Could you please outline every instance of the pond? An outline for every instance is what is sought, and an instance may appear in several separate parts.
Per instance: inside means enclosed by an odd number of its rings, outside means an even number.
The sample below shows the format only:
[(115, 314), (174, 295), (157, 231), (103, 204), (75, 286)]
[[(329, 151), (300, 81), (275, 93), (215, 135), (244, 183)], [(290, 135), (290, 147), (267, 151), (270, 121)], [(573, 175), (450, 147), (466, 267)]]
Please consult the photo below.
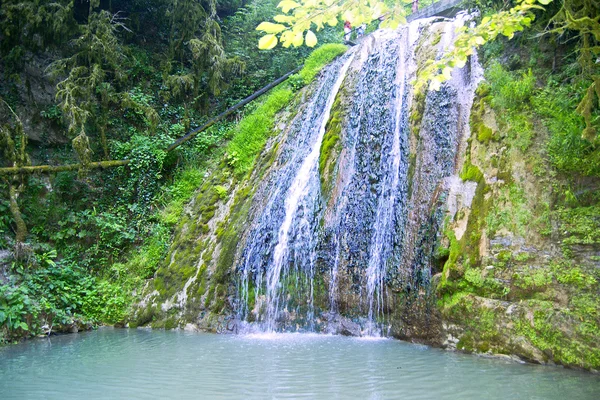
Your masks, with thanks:
[(102, 328), (95, 331), (34, 340), (0, 349), (0, 399), (153, 399), (160, 398), (183, 399), (263, 399), (267, 398), (356, 399), (590, 399), (600, 399), (600, 376), (556, 367), (521, 364), (497, 358), (486, 358), (440, 350), (390, 339), (364, 339), (312, 334), (218, 335), (177, 331), (160, 331)]

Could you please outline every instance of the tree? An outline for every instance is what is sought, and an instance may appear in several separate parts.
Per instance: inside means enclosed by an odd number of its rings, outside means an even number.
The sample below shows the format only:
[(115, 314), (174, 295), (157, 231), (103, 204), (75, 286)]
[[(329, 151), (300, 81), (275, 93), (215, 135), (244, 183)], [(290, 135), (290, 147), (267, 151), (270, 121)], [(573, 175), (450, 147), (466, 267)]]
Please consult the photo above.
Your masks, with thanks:
[(191, 94), (194, 103), (207, 99), (207, 95), (218, 95), (230, 76), (241, 73), (244, 69), (244, 63), (237, 57), (227, 57), (222, 42), (221, 28), (216, 19), (216, 0), (207, 1), (208, 8), (206, 10), (198, 0), (173, 0), (169, 9), (170, 25), (169, 61), (165, 68), (165, 83), (175, 97), (187, 93)]
[[(24, 132), (22, 122), (10, 106), (2, 99), (0, 99), (2, 105), (7, 108), (14, 120), (12, 124), (8, 121), (0, 126), (0, 148), (4, 148), (3, 155), (7, 162), (10, 166), (19, 167), (31, 164), (28, 154), (26, 153), (27, 137)], [(11, 177), (5, 177), (4, 180), (8, 188), (9, 200), (9, 208), (16, 225), (16, 229), (14, 253), (16, 259), (19, 259), (26, 255), (26, 248), (24, 244), (27, 236), (28, 231), (20, 210), (18, 198), (25, 186), (25, 177), (22, 175), (15, 175)]]
[[(74, 52), (71, 56), (53, 62), (48, 68), (49, 72), (52, 76), (65, 78), (58, 82), (56, 96), (60, 101), (60, 107), (67, 119), (69, 132), (74, 138), (72, 144), (83, 166), (91, 161), (92, 152), (86, 130), (86, 123), (91, 119), (98, 124), (105, 158), (109, 158), (106, 134), (106, 124), (101, 122), (110, 101), (116, 101), (110, 81), (122, 81), (125, 77), (122, 72), (123, 51), (117, 35), (117, 28), (127, 29), (116, 14), (111, 14), (107, 11), (94, 11), (93, 8), (99, 5), (99, 0), (89, 2), (88, 23), (81, 26), (79, 35), (72, 43)], [(95, 113), (96, 109), (100, 104), (104, 112)]]

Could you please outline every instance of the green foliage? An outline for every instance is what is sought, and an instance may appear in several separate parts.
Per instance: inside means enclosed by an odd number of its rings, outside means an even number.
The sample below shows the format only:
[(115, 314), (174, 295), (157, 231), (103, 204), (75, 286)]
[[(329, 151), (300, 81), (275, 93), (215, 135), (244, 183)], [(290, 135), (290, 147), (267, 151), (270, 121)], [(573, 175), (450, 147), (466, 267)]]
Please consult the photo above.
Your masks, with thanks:
[(521, 110), (528, 102), (533, 93), (535, 86), (535, 79), (530, 68), (526, 73), (522, 73), (520, 77), (515, 77), (515, 74), (507, 71), (498, 63), (493, 63), (486, 71), (486, 77), (490, 84), (492, 99), (492, 105), (503, 109), (512, 110)]
[(172, 184), (163, 193), (164, 198), (167, 203), (161, 214), (162, 221), (168, 225), (173, 225), (177, 223), (182, 213), (184, 205), (192, 196), (200, 186), (204, 178), (203, 172), (195, 168), (187, 168), (179, 173)]
[(183, 0), (170, 3), (168, 14), (170, 18), (169, 62), (164, 65), (165, 78), (164, 82), (170, 91), (165, 93), (176, 97), (186, 94), (197, 104), (199, 100), (206, 101), (208, 94), (218, 95), (225, 84), (227, 79), (234, 75), (242, 73), (245, 67), (244, 63), (237, 57), (228, 57), (223, 47), (221, 28), (217, 21), (215, 0), (211, 0), (204, 4), (194, 0)]
[(580, 244), (600, 244), (600, 205), (597, 204), (589, 207), (563, 208), (558, 209), (553, 213), (559, 222), (559, 230), (564, 238), (562, 243), (567, 245)]
[[(125, 78), (122, 72), (123, 53), (120, 42), (117, 36), (117, 29), (125, 26), (121, 23), (116, 21), (109, 12), (104, 11), (90, 13), (87, 24), (81, 25), (81, 30), (73, 43), (75, 53), (69, 57), (55, 61), (48, 68), (51, 75), (62, 80), (58, 81), (56, 97), (60, 100), (60, 109), (67, 120), (70, 134), (75, 137), (73, 145), (82, 163), (87, 163), (91, 161), (90, 154), (92, 152), (86, 134), (86, 124), (90, 118), (97, 124), (102, 124), (95, 117), (95, 108), (101, 103), (107, 108), (110, 96), (105, 95), (103, 99), (99, 99), (98, 93), (107, 93), (106, 88), (110, 87), (107, 74), (111, 73), (117, 82)], [(105, 145), (107, 139), (101, 138)]]
[(3, 38), (0, 43), (1, 61), (14, 80), (18, 80), (18, 72), (23, 67), (26, 60), (28, 51), (39, 51), (51, 46), (57, 46), (65, 43), (77, 26), (73, 14), (73, 0), (56, 0), (51, 2), (35, 0), (4, 0), (0, 8), (0, 30)]
[(235, 129), (234, 135), (227, 147), (227, 153), (229, 157), (229, 165), (232, 166), (237, 175), (242, 175), (250, 170), (254, 164), (255, 159), (264, 146), (273, 128), (275, 114), (289, 102), (293, 95), (292, 90), (284, 86), (280, 86), (272, 91), (264, 102), (254, 111), (243, 119)]
[(499, 189), (498, 195), (494, 198), (493, 205), (490, 209), (486, 217), (486, 224), (490, 235), (495, 234), (500, 228), (505, 228), (520, 235), (525, 236), (529, 228), (531, 221), (531, 212), (528, 206), (524, 190), (515, 183), (510, 185), (506, 185)]
[(91, 277), (86, 271), (73, 264), (54, 260), (57, 252), (48, 252), (37, 255), (37, 267), (32, 269), (19, 264), (14, 264), (15, 269), (11, 285), (0, 285), (0, 342), (6, 342), (25, 337), (36, 335), (42, 332), (42, 326), (49, 330), (54, 325), (69, 325), (75, 322), (86, 323), (96, 323), (101, 322), (114, 323), (119, 321), (125, 316), (128, 293), (121, 286)]
[(582, 89), (580, 84), (565, 85), (551, 78), (544, 89), (531, 98), (535, 112), (542, 117), (543, 122), (551, 134), (548, 144), (548, 155), (553, 165), (560, 171), (570, 173), (576, 173), (589, 176), (600, 176), (600, 148), (587, 140), (581, 138), (581, 133), (584, 127), (585, 122), (575, 111), (578, 95)]
[(310, 83), (321, 69), (340, 55), (346, 52), (347, 48), (345, 45), (339, 44), (325, 44), (311, 53), (305, 61), (302, 69), (299, 73), (305, 84)]
[[(225, 48), (228, 53), (240, 58), (246, 65), (245, 73), (231, 82), (231, 85), (224, 90), (223, 102), (220, 108), (232, 105), (236, 102), (250, 95), (255, 91), (290, 71), (301, 65), (312, 50), (304, 46), (295, 48), (287, 48), (277, 47), (269, 51), (257, 51), (256, 46), (261, 34), (254, 29), (261, 21), (273, 17), (277, 12), (276, 6), (281, 0), (250, 0), (246, 6), (240, 8), (232, 15), (225, 19), (223, 26)], [(339, 42), (340, 38), (340, 32), (338, 28), (325, 28), (317, 33), (318, 40), (322, 43)], [(296, 75), (288, 80), (293, 89), (299, 89), (303, 84), (300, 77)], [(295, 84), (291, 84), (295, 80), (299, 81)]]
[(511, 146), (514, 146), (524, 152), (528, 149), (534, 136), (533, 127), (528, 114), (530, 98), (534, 94), (535, 84), (535, 79), (531, 69), (524, 73), (519, 77), (515, 73), (507, 71), (498, 63), (493, 63), (486, 72), (486, 77), (489, 82), (491, 96), (491, 105), (498, 111), (497, 116), (501, 123), (506, 129), (510, 139)]

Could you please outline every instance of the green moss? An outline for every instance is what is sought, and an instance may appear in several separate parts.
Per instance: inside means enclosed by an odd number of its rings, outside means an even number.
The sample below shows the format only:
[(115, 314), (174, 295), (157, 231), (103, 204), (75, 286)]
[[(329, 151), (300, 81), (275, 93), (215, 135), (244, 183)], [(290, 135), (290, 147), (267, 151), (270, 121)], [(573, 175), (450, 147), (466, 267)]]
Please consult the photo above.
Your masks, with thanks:
[(550, 269), (559, 283), (566, 285), (574, 286), (580, 289), (588, 289), (597, 286), (598, 280), (591, 274), (585, 271), (582, 267), (575, 265), (573, 261), (568, 259), (566, 260), (557, 260), (550, 265)]
[(416, 154), (410, 154), (409, 159), (409, 166), (407, 176), (408, 185), (407, 192), (407, 198), (410, 198), (412, 195), (412, 193), (414, 177), (416, 169)]
[(175, 317), (171, 317), (164, 321), (164, 328), (165, 330), (169, 330), (174, 329), (178, 327), (178, 322), (176, 318)]
[[(293, 97), (293, 91), (290, 85), (284, 83), (275, 88), (259, 106), (251, 113), (242, 119), (233, 132), (233, 137), (227, 147), (228, 163), (234, 170), (237, 176), (242, 176), (253, 168), (256, 158), (263, 148), (274, 127), (275, 114), (289, 103)], [(305, 84), (308, 84), (325, 65), (341, 54), (346, 51), (346, 47), (339, 44), (327, 44), (314, 51), (306, 60), (303, 68), (299, 73)]]
[(477, 138), (479, 142), (486, 143), (490, 141), (493, 137), (493, 130), (482, 123), (479, 127), (477, 135)]
[(600, 349), (578, 340), (574, 340), (572, 336), (567, 334), (562, 327), (566, 316), (561, 312), (554, 312), (552, 302), (533, 312), (533, 322), (527, 318), (523, 318), (517, 321), (515, 325), (517, 333), (529, 339), (531, 343), (545, 353), (551, 355), (552, 359), (562, 364), (586, 368), (596, 368), (600, 367)]
[(150, 304), (148, 304), (145, 308), (141, 310), (137, 310), (137, 312), (133, 319), (129, 323), (129, 328), (135, 328), (139, 326), (145, 326), (151, 323), (160, 318), (161, 311), (155, 307)]
[(221, 185), (217, 185), (216, 187), (215, 185), (215, 192), (219, 198), (219, 199), (224, 200), (227, 198), (227, 188)]
[(341, 103), (342, 92), (339, 92), (332, 106), (330, 118), (326, 124), (325, 133), (321, 144), (319, 162), (319, 168), (322, 192), (325, 199), (328, 199), (333, 186), (333, 174), (337, 159), (342, 148), (340, 144), (340, 139), (343, 117)]
[(483, 174), (480, 169), (476, 166), (470, 163), (465, 163), (461, 172), (460, 176), (463, 181), (468, 181), (481, 182), (484, 178)]
[(498, 230), (503, 227), (522, 236), (526, 235), (532, 219), (532, 215), (524, 190), (515, 183), (501, 187), (494, 198), (488, 214), (486, 217), (486, 223), (491, 236)]
[(585, 245), (600, 244), (600, 209), (600, 204), (586, 207), (560, 208), (555, 211), (553, 215), (558, 221), (560, 225), (559, 230), (562, 234), (564, 238), (562, 242), (566, 245), (576, 245), (583, 244)]
[(543, 289), (553, 281), (553, 276), (552, 272), (544, 268), (526, 268), (514, 273), (512, 277), (513, 285), (514, 285), (523, 289), (532, 290), (536, 290)]

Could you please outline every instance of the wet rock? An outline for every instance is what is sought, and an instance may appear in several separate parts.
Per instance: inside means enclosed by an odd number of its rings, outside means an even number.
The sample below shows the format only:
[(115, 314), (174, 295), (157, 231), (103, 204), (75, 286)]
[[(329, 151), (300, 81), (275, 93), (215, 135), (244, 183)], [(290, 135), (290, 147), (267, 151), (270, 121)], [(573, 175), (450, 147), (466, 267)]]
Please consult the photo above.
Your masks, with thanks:
[(327, 327), (326, 331), (331, 333), (338, 334), (346, 336), (361, 336), (361, 328), (359, 324), (353, 321), (349, 318), (334, 313), (328, 312), (322, 314), (322, 318), (327, 322)]
[(347, 318), (343, 318), (340, 322), (339, 329), (339, 333), (345, 336), (359, 336), (361, 332), (360, 325)]

